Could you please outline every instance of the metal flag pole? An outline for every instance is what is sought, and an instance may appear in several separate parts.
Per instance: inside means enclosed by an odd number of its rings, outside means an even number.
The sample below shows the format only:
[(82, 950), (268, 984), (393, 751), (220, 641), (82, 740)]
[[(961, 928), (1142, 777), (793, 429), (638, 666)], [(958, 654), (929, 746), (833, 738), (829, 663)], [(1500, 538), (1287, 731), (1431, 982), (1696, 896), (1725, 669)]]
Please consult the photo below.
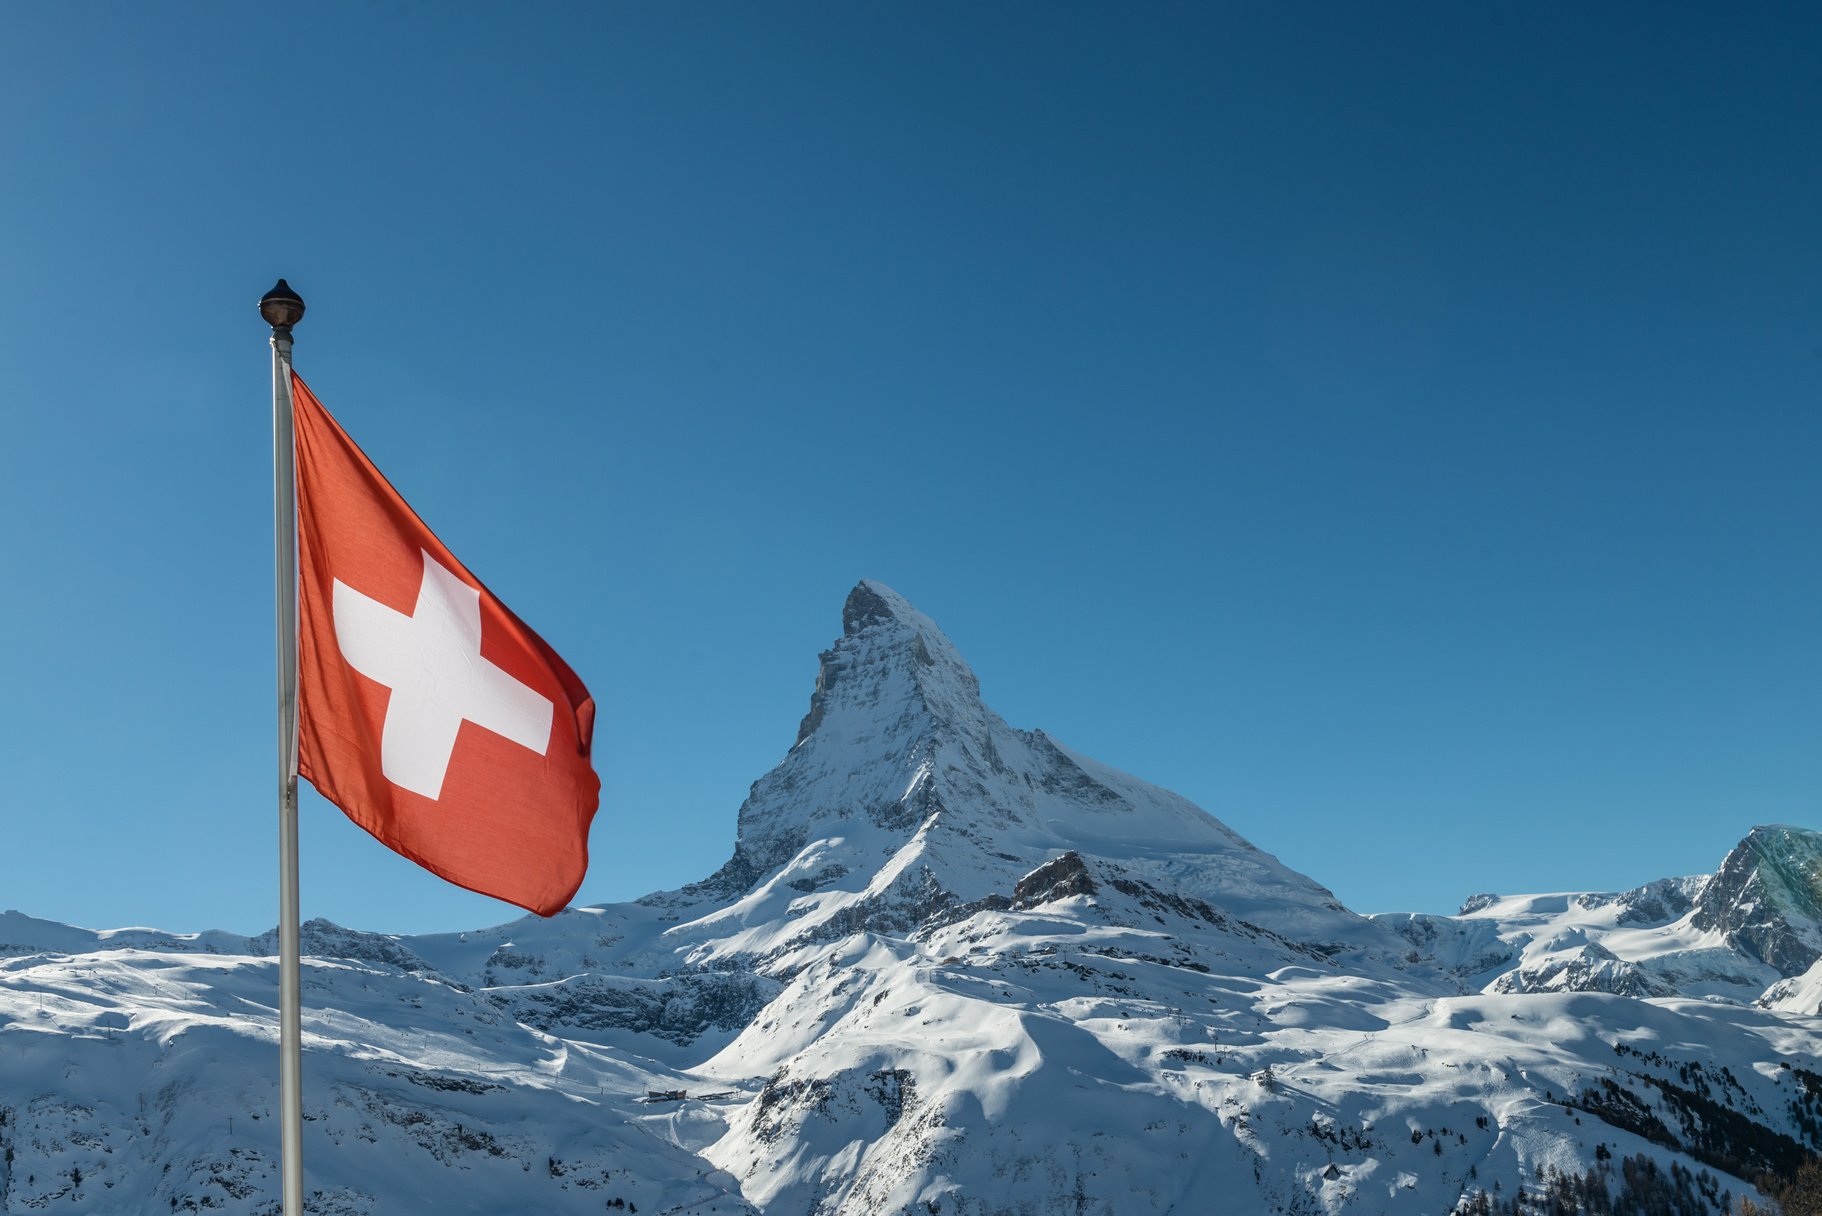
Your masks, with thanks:
[(297, 547), (294, 465), (293, 399), (291, 375), (292, 328), (305, 313), (304, 301), (281, 279), (259, 302), (260, 313), (272, 329), (274, 507), (276, 564), (280, 865), (280, 916), (278, 930), (280, 954), (280, 1119), (283, 1216), (304, 1216), (302, 1170), (300, 965), (297, 798)]

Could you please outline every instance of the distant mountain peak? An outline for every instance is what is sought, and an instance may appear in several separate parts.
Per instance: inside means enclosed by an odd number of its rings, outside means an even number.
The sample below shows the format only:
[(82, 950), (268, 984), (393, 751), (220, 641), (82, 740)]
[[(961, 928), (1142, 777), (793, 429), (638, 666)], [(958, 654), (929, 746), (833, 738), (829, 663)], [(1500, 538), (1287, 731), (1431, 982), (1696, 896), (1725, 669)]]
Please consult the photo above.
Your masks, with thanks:
[(1723, 931), (1732, 945), (1789, 976), (1803, 972), (1822, 957), (1822, 833), (1787, 824), (1757, 826), (1727, 855), (1713, 880), (1705, 886), (1696, 901), (1693, 922), (1698, 929)]

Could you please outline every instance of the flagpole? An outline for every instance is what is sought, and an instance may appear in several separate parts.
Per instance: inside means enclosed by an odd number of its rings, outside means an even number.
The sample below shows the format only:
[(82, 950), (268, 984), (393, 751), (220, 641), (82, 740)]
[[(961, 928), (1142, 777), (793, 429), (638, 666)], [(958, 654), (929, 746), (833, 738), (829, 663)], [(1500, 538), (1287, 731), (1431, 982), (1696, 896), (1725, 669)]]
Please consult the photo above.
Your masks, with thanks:
[(295, 502), (293, 403), (291, 375), (292, 328), (306, 311), (303, 300), (281, 279), (259, 302), (260, 313), (272, 328), (274, 506), (277, 630), (280, 872), (279, 954), (280, 1104), (282, 1216), (304, 1216), (301, 1147), (301, 974), (299, 929), (297, 787), (297, 542)]

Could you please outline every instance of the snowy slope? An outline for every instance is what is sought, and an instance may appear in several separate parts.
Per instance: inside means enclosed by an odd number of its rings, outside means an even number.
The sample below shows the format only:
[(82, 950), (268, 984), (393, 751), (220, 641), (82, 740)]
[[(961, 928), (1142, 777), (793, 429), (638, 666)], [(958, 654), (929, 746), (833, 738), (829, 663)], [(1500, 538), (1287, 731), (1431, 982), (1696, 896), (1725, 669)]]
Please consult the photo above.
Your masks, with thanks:
[[(748, 1212), (702, 1160), (641, 1123), (640, 1096), (654, 1077), (635, 1063), (548, 1038), (516, 1024), (478, 994), (384, 964), (315, 958), (305, 969), (305, 1147), (312, 1212), (601, 1212), (605, 1202), (656, 1212), (703, 1200), (693, 1211)], [(275, 960), (241, 953), (122, 948), (104, 940), (88, 951), (36, 953), (0, 961), (0, 1212), (271, 1212), (277, 1188)], [(34, 927), (14, 915), (11, 928)]]
[(1759, 1004), (1765, 1008), (1822, 1018), (1822, 960), (1803, 974), (1782, 980), (1771, 986), (1760, 999)]
[[(1822, 1106), (1814, 833), (1760, 828), (1708, 878), (1666, 880), (1627, 893), (1475, 898), (1459, 917), (1361, 916), (1183, 799), (1004, 722), (981, 701), (979, 682), (941, 630), (885, 586), (863, 582), (850, 596), (795, 744), (742, 805), (731, 860), (684, 890), (461, 933), (391, 938), (313, 921), (306, 929), (307, 1162), (323, 1212), (764, 1212), (771, 1216), (1011, 1216), (1015, 1213), (1443, 1213), (1538, 1185), (1540, 1170), (1615, 1172), (1624, 1157), (1684, 1168), (1697, 1211), (1812, 1152)], [(0, 1212), (273, 1211), (274, 981), (269, 938), (72, 929), (8, 912), (0, 934)]]

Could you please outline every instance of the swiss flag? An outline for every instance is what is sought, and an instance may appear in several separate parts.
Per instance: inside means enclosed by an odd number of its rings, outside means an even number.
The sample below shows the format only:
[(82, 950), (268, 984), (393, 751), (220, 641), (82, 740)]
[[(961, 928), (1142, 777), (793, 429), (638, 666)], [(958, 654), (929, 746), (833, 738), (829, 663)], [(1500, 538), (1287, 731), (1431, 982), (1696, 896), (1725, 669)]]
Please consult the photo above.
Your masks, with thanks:
[(298, 378), (293, 374), (299, 553), (299, 773), (380, 842), (453, 883), (549, 917), (568, 905), (586, 871), (588, 830), (598, 804), (599, 782), (589, 760), (595, 704), (583, 684), (558, 655), (475, 578), (443, 545)]

